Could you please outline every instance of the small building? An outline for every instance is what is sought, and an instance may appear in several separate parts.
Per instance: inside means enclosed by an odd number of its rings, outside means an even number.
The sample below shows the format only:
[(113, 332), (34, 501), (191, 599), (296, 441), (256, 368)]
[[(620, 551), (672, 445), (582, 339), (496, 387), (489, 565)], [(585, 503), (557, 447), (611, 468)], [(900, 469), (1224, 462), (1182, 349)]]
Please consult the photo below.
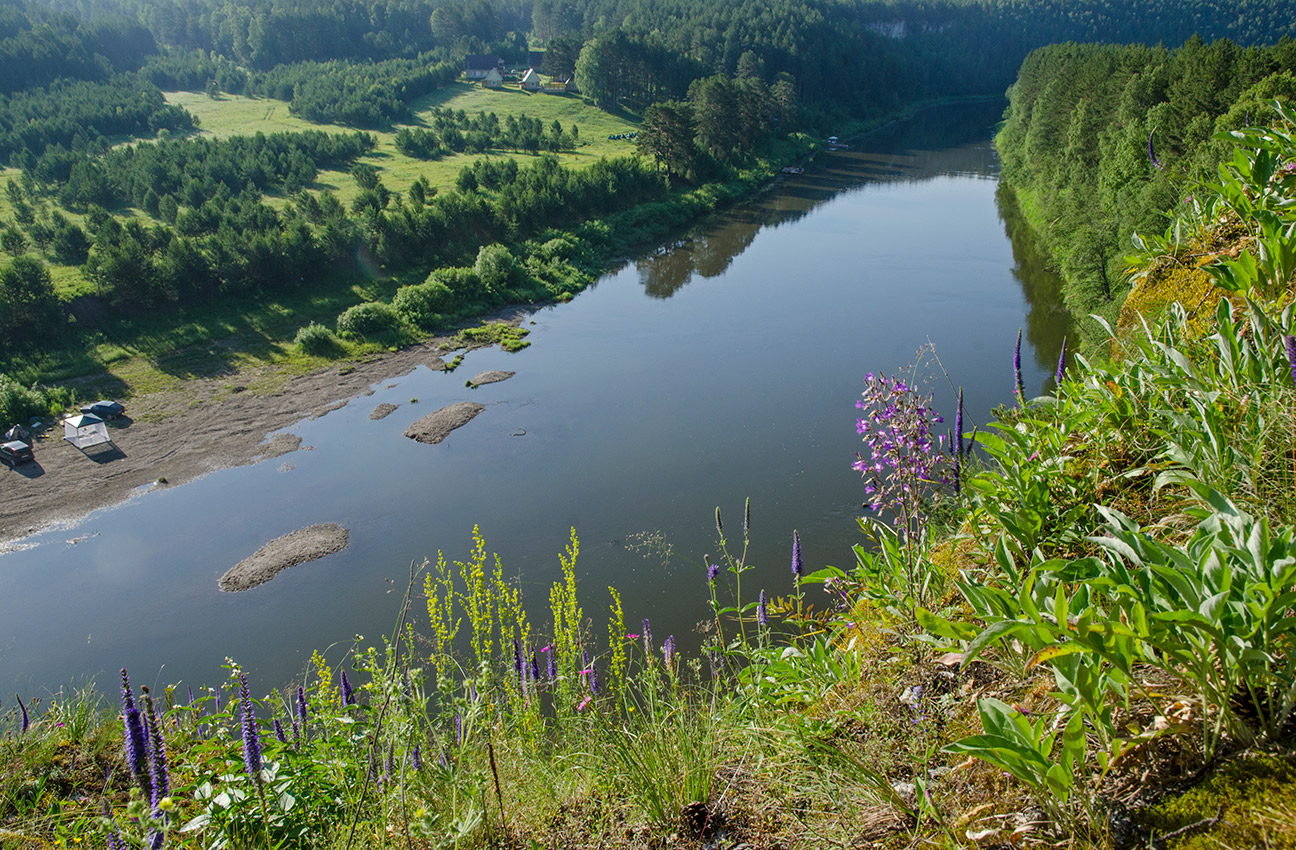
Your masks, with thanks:
[(547, 93), (561, 94), (566, 93), (579, 93), (574, 78), (569, 77), (567, 78), (555, 78), (549, 83), (544, 85), (543, 91)]
[(493, 70), (499, 73), (503, 66), (503, 60), (496, 54), (486, 54), (482, 55), (469, 55), (465, 57), (465, 77), (469, 80), (485, 80), (489, 74)]
[(520, 83), (520, 88), (526, 91), (539, 91), (542, 85), (540, 77), (534, 68), (529, 68), (522, 77)]
[(64, 439), (79, 449), (83, 450), (93, 446), (111, 442), (105, 423), (101, 418), (92, 414), (78, 414), (64, 419)]
[(498, 68), (491, 68), (481, 80), (482, 85), (488, 88), (497, 89), (501, 87), (503, 82), (503, 77)]

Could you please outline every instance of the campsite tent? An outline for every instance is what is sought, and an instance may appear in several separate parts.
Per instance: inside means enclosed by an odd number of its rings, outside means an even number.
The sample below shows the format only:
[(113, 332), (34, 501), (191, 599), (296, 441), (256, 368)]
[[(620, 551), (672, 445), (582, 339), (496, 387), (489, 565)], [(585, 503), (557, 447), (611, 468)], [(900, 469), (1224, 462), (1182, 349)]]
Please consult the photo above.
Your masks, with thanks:
[(101, 418), (92, 414), (80, 414), (64, 419), (64, 439), (81, 450), (111, 441), (106, 426)]

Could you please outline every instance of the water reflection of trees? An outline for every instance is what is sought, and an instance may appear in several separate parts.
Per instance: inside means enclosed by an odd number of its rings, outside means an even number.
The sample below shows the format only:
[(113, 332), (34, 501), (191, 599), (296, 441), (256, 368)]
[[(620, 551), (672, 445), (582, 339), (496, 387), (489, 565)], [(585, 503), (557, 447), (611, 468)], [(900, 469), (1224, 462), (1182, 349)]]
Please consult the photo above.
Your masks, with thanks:
[(1014, 259), (1013, 276), (1020, 284), (1028, 306), (1025, 334), (1033, 350), (1038, 367), (1050, 373), (1056, 367), (1063, 338), (1076, 339), (1071, 316), (1064, 304), (1061, 289), (1061, 278), (1050, 266), (1046, 257), (1039, 248), (1034, 234), (1020, 211), (1015, 195), (1007, 186), (1001, 183), (996, 192), (997, 209), (1011, 244)]
[(649, 297), (668, 298), (697, 275), (706, 278), (719, 276), (753, 242), (760, 229), (793, 223), (821, 204), (846, 191), (857, 190), (878, 183), (923, 181), (946, 175), (995, 176), (997, 164), (988, 146), (989, 130), (1002, 113), (1003, 105), (997, 102), (934, 108), (876, 131), (863, 140), (857, 149), (832, 154), (807, 174), (783, 180), (775, 190), (759, 200), (726, 211), (635, 262), (640, 279)]

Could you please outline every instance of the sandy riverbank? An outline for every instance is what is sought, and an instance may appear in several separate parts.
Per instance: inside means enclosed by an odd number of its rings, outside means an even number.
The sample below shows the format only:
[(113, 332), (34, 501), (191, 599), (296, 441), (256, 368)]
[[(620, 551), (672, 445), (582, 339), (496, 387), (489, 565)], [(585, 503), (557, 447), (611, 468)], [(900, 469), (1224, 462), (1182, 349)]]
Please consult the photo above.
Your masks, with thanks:
[[(36, 462), (13, 469), (0, 464), (0, 553), (17, 544), (24, 537), (53, 526), (75, 523), (96, 509), (120, 503), (147, 487), (179, 485), (217, 469), (254, 463), (299, 449), (301, 439), (283, 434), (266, 443), (266, 435), (309, 416), (319, 416), (355, 397), (371, 393), (373, 384), (409, 373), (419, 365), (442, 370), (440, 338), (422, 344), (361, 362), (341, 363), (315, 373), (289, 378), (273, 393), (242, 392), (241, 387), (261, 385), (274, 367), (263, 367), (226, 376), (189, 380), (179, 389), (127, 398), (127, 416), (109, 424), (112, 447), (101, 446), (84, 453), (63, 440), (60, 427), (46, 433), (34, 446)], [(517, 322), (528, 314), (524, 309), (494, 319)]]

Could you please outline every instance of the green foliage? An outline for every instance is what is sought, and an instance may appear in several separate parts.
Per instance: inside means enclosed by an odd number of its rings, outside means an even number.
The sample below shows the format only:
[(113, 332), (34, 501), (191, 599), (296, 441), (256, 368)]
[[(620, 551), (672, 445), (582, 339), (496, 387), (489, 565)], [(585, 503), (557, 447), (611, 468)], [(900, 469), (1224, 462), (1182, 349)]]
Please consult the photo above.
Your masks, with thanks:
[(393, 297), (392, 306), (402, 320), (425, 331), (435, 331), (441, 316), (452, 311), (455, 300), (454, 292), (442, 281), (431, 276), (425, 283), (401, 287)]
[(74, 390), (65, 387), (23, 386), (12, 378), (0, 373), (0, 423), (4, 423), (0, 430), (7, 430), (11, 424), (25, 424), (32, 418), (49, 419), (72, 405), (75, 399)]
[(327, 327), (316, 322), (312, 322), (298, 330), (294, 340), (297, 347), (305, 353), (316, 356), (327, 357), (335, 356), (341, 352), (342, 346), (332, 330)]
[(392, 333), (400, 327), (400, 315), (389, 305), (378, 302), (366, 302), (347, 309), (337, 318), (337, 332), (344, 337), (370, 338)]

